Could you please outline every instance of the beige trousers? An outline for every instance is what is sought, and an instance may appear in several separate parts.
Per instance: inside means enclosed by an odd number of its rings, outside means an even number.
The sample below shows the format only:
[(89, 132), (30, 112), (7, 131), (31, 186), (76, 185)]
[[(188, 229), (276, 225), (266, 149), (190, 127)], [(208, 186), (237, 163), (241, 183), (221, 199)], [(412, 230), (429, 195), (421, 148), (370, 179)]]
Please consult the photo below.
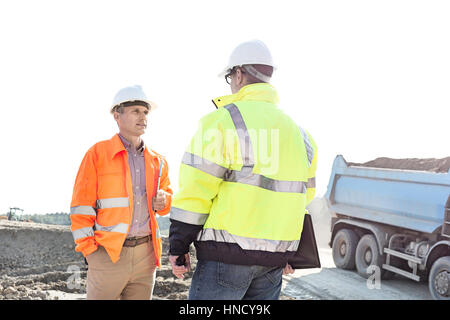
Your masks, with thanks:
[(103, 246), (99, 246), (97, 250), (86, 257), (88, 263), (87, 282), (87, 300), (147, 300), (151, 299), (155, 282), (156, 264), (152, 242), (148, 242), (134, 247), (123, 247), (119, 259), (114, 265)]

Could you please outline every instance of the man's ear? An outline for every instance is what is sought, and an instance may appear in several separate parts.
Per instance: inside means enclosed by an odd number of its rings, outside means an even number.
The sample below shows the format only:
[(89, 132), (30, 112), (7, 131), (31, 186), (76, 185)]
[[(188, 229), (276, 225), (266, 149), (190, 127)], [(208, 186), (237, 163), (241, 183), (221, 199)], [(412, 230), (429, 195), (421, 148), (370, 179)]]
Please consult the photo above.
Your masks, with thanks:
[(236, 83), (238, 86), (242, 86), (244, 83), (245, 79), (241, 69), (239, 67), (236, 71)]
[(113, 115), (115, 120), (118, 121), (119, 117), (119, 113), (115, 111)]

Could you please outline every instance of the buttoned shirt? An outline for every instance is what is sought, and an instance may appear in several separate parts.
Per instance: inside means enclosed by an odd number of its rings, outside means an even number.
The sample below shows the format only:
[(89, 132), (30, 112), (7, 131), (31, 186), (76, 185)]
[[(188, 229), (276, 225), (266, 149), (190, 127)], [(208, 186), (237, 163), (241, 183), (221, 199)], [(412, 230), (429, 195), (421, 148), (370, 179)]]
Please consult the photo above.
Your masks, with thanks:
[(119, 136), (128, 154), (128, 162), (131, 175), (133, 195), (133, 209), (131, 226), (128, 233), (127, 238), (146, 236), (151, 234), (150, 223), (150, 216), (147, 201), (146, 183), (145, 176), (144, 144), (143, 140), (141, 144), (136, 150), (129, 141), (127, 141), (119, 132)]

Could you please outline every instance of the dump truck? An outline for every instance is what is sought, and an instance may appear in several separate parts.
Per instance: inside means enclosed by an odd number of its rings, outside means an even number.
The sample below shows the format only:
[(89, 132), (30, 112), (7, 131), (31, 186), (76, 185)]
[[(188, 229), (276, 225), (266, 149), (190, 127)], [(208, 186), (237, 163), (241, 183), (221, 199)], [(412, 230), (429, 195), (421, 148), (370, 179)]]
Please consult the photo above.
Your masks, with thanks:
[(379, 280), (392, 278), (396, 274), (418, 281), (427, 281), (432, 298), (438, 300), (450, 300), (450, 170), (446, 167), (447, 172), (426, 171), (373, 167), (349, 163), (339, 154), (334, 161), (330, 178), (325, 196), (331, 213), (331, 238), (329, 244), (332, 249), (332, 255), (336, 267), (350, 270), (355, 269), (363, 278), (373, 277), (378, 270)]

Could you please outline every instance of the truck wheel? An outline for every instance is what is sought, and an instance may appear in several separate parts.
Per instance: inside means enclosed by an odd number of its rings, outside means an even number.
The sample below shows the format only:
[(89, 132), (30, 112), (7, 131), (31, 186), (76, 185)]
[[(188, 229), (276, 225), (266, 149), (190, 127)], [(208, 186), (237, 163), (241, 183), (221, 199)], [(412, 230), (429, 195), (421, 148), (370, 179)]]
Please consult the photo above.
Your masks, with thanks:
[(389, 275), (382, 268), (382, 266), (384, 259), (383, 255), (380, 255), (378, 246), (377, 242), (375, 238), (372, 234), (365, 234), (360, 240), (358, 244), (356, 249), (355, 262), (357, 271), (362, 277), (367, 278), (373, 274), (373, 270), (371, 270), (370, 266), (375, 266), (379, 268), (381, 278), (385, 278)]
[(450, 300), (450, 256), (445, 256), (447, 257), (442, 257), (435, 261), (430, 271), (429, 278), (429, 289), (433, 299), (438, 300)]
[(334, 262), (337, 267), (343, 269), (351, 270), (355, 268), (355, 254), (358, 241), (358, 237), (355, 232), (350, 229), (341, 229), (335, 236), (333, 241), (332, 248), (332, 253)]

